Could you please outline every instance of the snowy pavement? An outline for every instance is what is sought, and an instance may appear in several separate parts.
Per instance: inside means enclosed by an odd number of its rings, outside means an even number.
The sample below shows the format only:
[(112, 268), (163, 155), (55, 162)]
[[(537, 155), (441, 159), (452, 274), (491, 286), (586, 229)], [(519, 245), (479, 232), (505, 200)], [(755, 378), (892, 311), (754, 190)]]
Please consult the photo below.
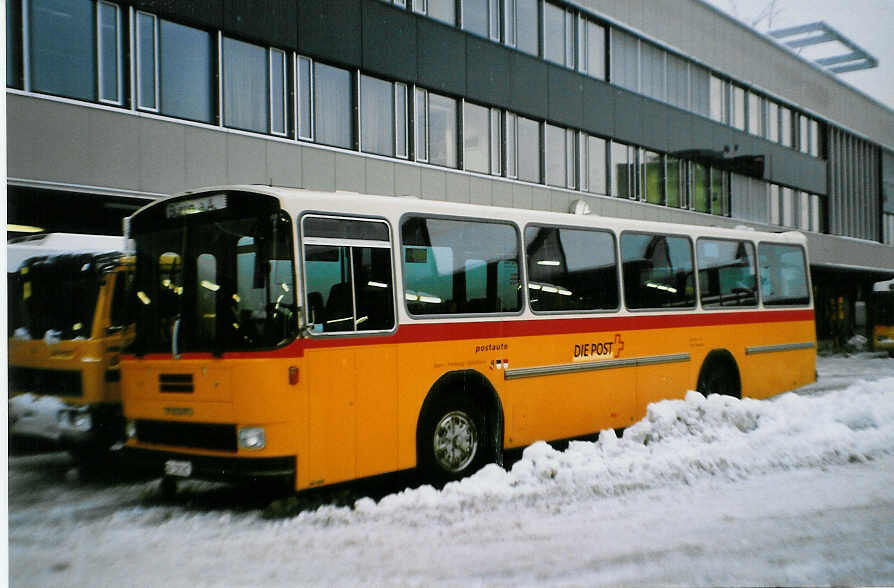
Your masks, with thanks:
[(273, 519), (262, 495), (245, 498), (252, 490), (188, 483), (174, 500), (162, 500), (155, 483), (135, 475), (82, 477), (63, 453), (10, 456), (9, 487), (10, 580), (12, 585), (236, 585), (664, 585), (894, 585), (894, 360), (869, 354), (820, 358), (818, 383), (767, 401), (699, 396), (651, 405), (647, 418), (626, 430), (622, 439), (607, 431), (597, 443), (573, 442), (563, 452), (537, 442), (507, 471), (491, 465), (472, 477), (439, 491), (427, 486), (403, 490), (398, 487), (384, 497), (351, 499), (350, 506), (325, 506)]

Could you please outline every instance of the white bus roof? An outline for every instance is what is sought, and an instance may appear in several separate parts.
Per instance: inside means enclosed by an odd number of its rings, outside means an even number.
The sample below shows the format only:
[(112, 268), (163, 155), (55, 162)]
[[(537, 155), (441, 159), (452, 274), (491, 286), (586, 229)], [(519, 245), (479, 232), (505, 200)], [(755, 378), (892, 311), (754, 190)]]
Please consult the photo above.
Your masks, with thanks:
[[(544, 223), (588, 227), (596, 226), (617, 231), (636, 230), (718, 237), (746, 239), (755, 241), (768, 240), (776, 242), (806, 245), (806, 236), (797, 231), (769, 232), (746, 229), (639, 220), (591, 214), (587, 215), (515, 208), (510, 208), (435, 200), (425, 200), (411, 196), (396, 197), (362, 194), (354, 192), (324, 191), (257, 185), (231, 185), (201, 188), (170, 196), (179, 197), (229, 191), (250, 192), (272, 196), (280, 200), (282, 208), (293, 213), (304, 210), (335, 213), (366, 214), (393, 218), (408, 212), (449, 216), (464, 216), (492, 219), (512, 220), (523, 226), (527, 223)], [(141, 210), (158, 206), (164, 206), (167, 199), (163, 198), (149, 204)]]
[(126, 241), (124, 237), (118, 236), (65, 233), (48, 233), (39, 235), (20, 238), (7, 243), (7, 272), (17, 271), (26, 260), (32, 257), (54, 255), (69, 253), (89, 253), (124, 252), (126, 247)]

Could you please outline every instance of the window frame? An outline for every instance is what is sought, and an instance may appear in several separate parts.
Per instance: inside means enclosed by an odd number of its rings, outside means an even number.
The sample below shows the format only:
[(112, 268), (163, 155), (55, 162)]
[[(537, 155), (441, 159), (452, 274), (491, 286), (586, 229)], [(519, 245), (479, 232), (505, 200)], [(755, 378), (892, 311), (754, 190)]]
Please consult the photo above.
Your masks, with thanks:
[[(136, 94), (134, 102), (137, 110), (160, 113), (159, 70), (159, 16), (145, 11), (137, 10), (135, 14), (134, 24), (135, 36), (135, 80)], [(152, 21), (153, 35), (153, 67), (154, 106), (146, 106), (141, 104), (142, 66), (142, 35), (139, 21), (141, 16), (150, 17)]]
[(621, 272), (620, 245), (619, 235), (609, 228), (560, 224), (553, 224), (535, 221), (526, 223), (520, 233), (524, 236), (529, 228), (546, 228), (560, 230), (562, 229), (606, 234), (610, 236), (612, 243), (612, 251), (615, 264), (615, 271), (617, 302), (616, 307), (608, 309), (566, 310), (535, 310), (531, 305), (530, 296), (527, 246), (523, 244), (522, 253), (524, 269), (524, 277), (523, 284), (524, 288), (525, 308), (533, 314), (545, 316), (585, 314), (589, 315), (604, 314), (618, 314), (624, 308), (623, 299), (623, 288)]
[[(97, 66), (97, 99), (99, 103), (120, 106), (124, 106), (124, 81), (123, 52), (122, 15), (122, 7), (106, 0), (97, 0), (96, 5), (96, 44)], [(115, 12), (115, 31), (116, 75), (117, 81), (116, 86), (117, 100), (111, 100), (103, 97), (103, 69), (104, 61), (103, 57), (102, 12), (102, 6), (114, 8)]]
[[(696, 260), (696, 264), (695, 268), (697, 289), (698, 296), (697, 300), (698, 308), (704, 311), (721, 311), (728, 312), (732, 309), (737, 309), (741, 308), (750, 309), (755, 309), (760, 307), (761, 303), (760, 284), (758, 262), (758, 248), (756, 243), (751, 240), (728, 237), (716, 237), (703, 235), (696, 238), (694, 253)], [(725, 242), (750, 244), (752, 249), (752, 267), (755, 283), (754, 304), (740, 304), (728, 306), (716, 305), (704, 306), (700, 277), (701, 266), (699, 265), (701, 258), (698, 253), (698, 245), (703, 241), (720, 241)]]
[[(379, 216), (359, 215), (312, 210), (306, 210), (301, 213), (296, 224), (298, 242), (296, 261), (301, 266), (296, 269), (302, 290), (303, 314), (301, 332), (313, 338), (386, 336), (395, 334), (400, 324), (400, 319), (396, 299), (398, 287), (394, 251), (394, 231), (387, 218)], [(392, 304), (394, 324), (391, 329), (386, 330), (314, 332), (308, 328), (308, 296), (305, 251), (305, 244), (316, 245), (324, 245), (351, 248), (361, 246), (388, 250), (390, 254), (390, 264), (392, 279)], [(307, 217), (383, 223), (388, 230), (388, 241), (368, 240), (342, 238), (304, 237), (304, 221)], [(353, 313), (356, 321), (356, 297), (353, 287), (354, 267), (351, 263)]]
[[(290, 87), (288, 79), (289, 63), (289, 53), (281, 49), (273, 47), (268, 47), (268, 90), (270, 114), (269, 115), (269, 131), (271, 135), (283, 137), (289, 137), (290, 133), (289, 116), (289, 91)], [(283, 129), (281, 132), (274, 129), (274, 105), (276, 101), (273, 90), (274, 70), (274, 54), (280, 53), (283, 59), (282, 66), (282, 105)]]
[[(403, 212), (398, 221), (398, 225), (401, 233), (399, 241), (401, 272), (401, 292), (394, 295), (400, 295), (405, 313), (413, 321), (425, 321), (431, 319), (484, 318), (482, 317), (521, 316), (525, 312), (528, 306), (528, 296), (526, 290), (527, 278), (526, 273), (524, 243), (522, 238), (523, 233), (519, 226), (516, 222), (505, 219), (487, 219), (480, 217), (430, 213), (415, 211)], [(518, 311), (489, 313), (468, 313), (434, 314), (419, 315), (411, 313), (407, 304), (406, 293), (407, 289), (404, 255), (405, 244), (403, 238), (403, 228), (409, 218), (417, 218), (503, 225), (511, 227), (515, 233), (519, 278), (519, 284), (523, 287)]]
[[(621, 295), (621, 304), (623, 309), (631, 313), (644, 312), (686, 312), (697, 311), (700, 307), (700, 296), (697, 273), (695, 244), (691, 235), (666, 232), (661, 232), (633, 229), (620, 230), (617, 238), (619, 266), (621, 273), (620, 281)], [(625, 234), (652, 235), (658, 235), (666, 237), (677, 237), (686, 239), (689, 244), (690, 258), (694, 284), (694, 301), (691, 306), (679, 307), (662, 307), (632, 308), (627, 305), (627, 295), (624, 280), (622, 239)]]

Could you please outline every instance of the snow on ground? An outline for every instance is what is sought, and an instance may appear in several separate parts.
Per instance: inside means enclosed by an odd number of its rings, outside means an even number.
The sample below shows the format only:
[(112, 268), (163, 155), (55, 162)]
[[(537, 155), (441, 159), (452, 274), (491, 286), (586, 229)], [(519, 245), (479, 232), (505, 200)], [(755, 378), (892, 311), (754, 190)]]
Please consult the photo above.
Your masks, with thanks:
[(10, 578), (13, 585), (398, 585), (765, 585), (894, 584), (894, 360), (869, 354), (820, 358), (818, 383), (764, 402), (689, 394), (686, 399), (652, 404), (645, 419), (618, 436), (605, 431), (597, 442), (573, 442), (562, 452), (540, 442), (529, 447), (508, 471), (491, 465), (470, 478), (438, 490), (426, 486), (395, 491), (379, 499), (359, 498), (350, 506), (326, 506), (271, 521), (261, 503), (243, 497), (252, 491), (191, 483), (172, 502), (160, 499), (156, 484), (139, 478), (82, 478), (62, 453), (10, 457)]

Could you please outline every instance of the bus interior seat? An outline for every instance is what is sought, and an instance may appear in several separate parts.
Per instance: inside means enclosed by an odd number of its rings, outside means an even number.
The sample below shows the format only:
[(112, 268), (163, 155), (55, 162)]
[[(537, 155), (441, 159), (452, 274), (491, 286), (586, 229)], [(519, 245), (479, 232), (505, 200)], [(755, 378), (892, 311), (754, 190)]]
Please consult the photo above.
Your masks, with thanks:
[(324, 325), (324, 331), (338, 331), (353, 330), (354, 326), (350, 320), (343, 320), (336, 322), (331, 322), (338, 319), (353, 318), (353, 307), (351, 285), (349, 282), (341, 282), (333, 285), (330, 290), (325, 309), (327, 322)]
[(316, 291), (308, 293), (308, 312), (307, 319), (310, 324), (325, 324), (325, 316), (324, 303), (322, 295), (319, 291)]

